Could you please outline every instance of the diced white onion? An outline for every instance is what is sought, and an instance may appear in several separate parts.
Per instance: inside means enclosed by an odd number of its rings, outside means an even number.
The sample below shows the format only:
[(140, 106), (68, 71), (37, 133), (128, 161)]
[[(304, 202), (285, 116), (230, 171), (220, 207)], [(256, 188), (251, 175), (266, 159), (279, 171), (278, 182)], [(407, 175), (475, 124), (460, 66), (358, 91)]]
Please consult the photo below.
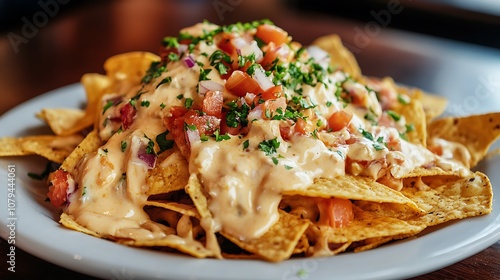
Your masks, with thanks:
[(262, 68), (263, 67), (256, 67), (252, 77), (260, 85), (261, 89), (265, 91), (274, 86), (274, 84), (271, 79), (267, 76)]
[(199, 92), (200, 94), (204, 94), (208, 91), (222, 91), (224, 90), (224, 86), (222, 84), (209, 80), (203, 80), (205, 81), (200, 81), (199, 86)]

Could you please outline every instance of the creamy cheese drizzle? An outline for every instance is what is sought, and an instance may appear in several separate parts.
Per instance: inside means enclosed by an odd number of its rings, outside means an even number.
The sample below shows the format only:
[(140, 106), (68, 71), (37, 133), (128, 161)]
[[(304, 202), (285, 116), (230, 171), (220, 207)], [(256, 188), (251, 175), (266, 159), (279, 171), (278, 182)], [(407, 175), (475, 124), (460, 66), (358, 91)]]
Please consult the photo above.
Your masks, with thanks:
[[(397, 179), (417, 167), (433, 162), (447, 170), (468, 170), (460, 164), (451, 160), (457, 153), (461, 154), (460, 162), (467, 162), (467, 154), (462, 148), (437, 140), (445, 149), (445, 158), (439, 157), (423, 147), (401, 140), (397, 128), (379, 128), (371, 125), (364, 120), (364, 115), (370, 111), (379, 117), (383, 112), (374, 92), (351, 80), (346, 81), (349, 76), (341, 71), (333, 71), (315, 86), (304, 86), (302, 94), (315, 108), (307, 110), (319, 128), (325, 128), (327, 120), (334, 113), (343, 109), (354, 114), (349, 127), (335, 132), (320, 131), (315, 135), (294, 135), (285, 141), (280, 134), (280, 122), (268, 120), (249, 120), (249, 132), (241, 137), (233, 136), (228, 140), (192, 141), (190, 145), (189, 171), (198, 175), (208, 195), (209, 208), (214, 220), (204, 219), (201, 224), (207, 232), (207, 248), (218, 255), (214, 232), (223, 231), (243, 239), (252, 239), (263, 235), (279, 219), (278, 208), (284, 190), (305, 188), (319, 177), (332, 178), (346, 174), (346, 158), (354, 162), (350, 169), (356, 175), (368, 176), (378, 179), (386, 168)], [(188, 98), (199, 104), (203, 99), (203, 95), (198, 93), (199, 74), (201, 69), (212, 69), (208, 76), (210, 80), (224, 85), (225, 81), (211, 65), (207, 57), (219, 48), (214, 44), (208, 44), (202, 41), (190, 55), (203, 66), (197, 64), (189, 68), (181, 61), (172, 61), (167, 64), (167, 69), (152, 85), (132, 87), (128, 92), (113, 92), (103, 97), (103, 105), (115, 97), (126, 103), (139, 92), (143, 92), (136, 101), (137, 112), (133, 124), (127, 129), (122, 130), (112, 119), (120, 114), (118, 105), (101, 114), (99, 137), (107, 142), (94, 154), (86, 155), (79, 166), (74, 179), (77, 189), (71, 196), (66, 212), (74, 216), (79, 224), (100, 234), (133, 239), (171, 238), (173, 242), (195, 244), (190, 230), (177, 230), (178, 237), (171, 236), (172, 230), (160, 224), (152, 222), (143, 209), (147, 197), (145, 193), (148, 187), (145, 179), (151, 166), (138, 158), (139, 149), (164, 131), (163, 118), (169, 116), (172, 106), (184, 106)], [(335, 94), (338, 84), (345, 81), (346, 90), (363, 97), (362, 103), (356, 106), (339, 101)], [(275, 139), (280, 144), (275, 153), (269, 154), (259, 148), (259, 143)], [(375, 138), (385, 142), (392, 138), (399, 139), (399, 150), (391, 150), (383, 145), (377, 145)], [(204, 25), (197, 25), (185, 31), (195, 35), (214, 27)], [(370, 140), (361, 134), (364, 129), (372, 134), (374, 139)], [(160, 80), (171, 77), (171, 82), (156, 87)], [(235, 97), (224, 89), (223, 94), (225, 100)], [(183, 224), (190, 224), (187, 217), (181, 219)], [(292, 93), (286, 88), (285, 93), (289, 97)], [(363, 162), (373, 163), (364, 168)]]

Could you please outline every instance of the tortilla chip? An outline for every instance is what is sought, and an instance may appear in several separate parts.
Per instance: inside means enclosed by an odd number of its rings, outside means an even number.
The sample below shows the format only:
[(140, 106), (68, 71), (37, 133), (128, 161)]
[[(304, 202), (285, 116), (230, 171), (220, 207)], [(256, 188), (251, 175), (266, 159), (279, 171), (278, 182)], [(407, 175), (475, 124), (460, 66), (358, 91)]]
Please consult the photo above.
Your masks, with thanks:
[(398, 234), (400, 235), (388, 236), (384, 237), (368, 238), (361, 242), (362, 244), (354, 248), (354, 252), (360, 252), (370, 250), (380, 246), (391, 241), (396, 240), (404, 239), (416, 235), (414, 234)]
[(444, 113), (447, 107), (448, 101), (447, 99), (441, 96), (434, 94), (430, 94), (425, 92), (420, 89), (416, 88), (411, 88), (397, 85), (399, 93), (405, 94), (409, 96), (413, 99), (417, 99), (422, 103), (423, 109), (425, 113), (426, 118), (426, 122), (429, 122), (436, 118)]
[(309, 221), (301, 219), (295, 216), (280, 210), (280, 218), (266, 233), (257, 239), (249, 240), (241, 240), (237, 237), (221, 232), (222, 235), (243, 249), (251, 253), (261, 256), (263, 259), (274, 262), (278, 262), (290, 258), (300, 239), (303, 234), (308, 227)]
[(354, 78), (361, 77), (361, 71), (359, 66), (356, 60), (354, 55), (343, 45), (340, 37), (335, 34), (324, 36), (316, 39), (312, 44), (317, 46), (329, 53), (332, 65), (337, 66), (343, 70), (348, 73)]
[(398, 103), (396, 107), (392, 109), (400, 115), (405, 117), (406, 123), (407, 125), (411, 125), (414, 129), (406, 134), (408, 141), (411, 143), (419, 145), (426, 147), (426, 140), (427, 136), (426, 125), (426, 116), (422, 104), (419, 100), (412, 99), (410, 103), (404, 104)]
[(159, 164), (157, 164), (154, 168), (150, 170), (146, 181), (149, 187), (146, 193), (148, 195), (162, 194), (184, 189), (188, 182), (190, 174), (188, 164), (186, 160), (178, 150), (167, 157)]
[(488, 214), (492, 211), (492, 200), (493, 194), (491, 184), (487, 176), (480, 172), (476, 172), (464, 178), (449, 177), (443, 176), (437, 178), (433, 177), (421, 178), (428, 187), (415, 184), (411, 184), (412, 180), (406, 180), (402, 193), (413, 201), (421, 208), (425, 210), (427, 214), (410, 222), (413, 224), (423, 224), (427, 226), (431, 226), (457, 219)]
[(85, 116), (85, 112), (79, 109), (65, 108), (43, 108), (36, 116), (48, 124), (54, 134), (59, 135), (67, 134), (67, 131), (69, 131)]
[(329, 242), (336, 243), (354, 242), (366, 240), (368, 238), (377, 238), (398, 235), (415, 235), (424, 229), (427, 225), (419, 224), (413, 224), (406, 221), (386, 216), (378, 215), (374, 213), (365, 211), (358, 207), (353, 206), (354, 218), (346, 227), (334, 228), (326, 226), (321, 226), (327, 233)]
[(201, 218), (211, 218), (212, 215), (208, 208), (208, 203), (207, 198), (203, 192), (203, 189), (196, 174), (194, 173), (190, 175), (188, 183), (185, 188), (186, 193), (188, 193), (197, 209)]
[(88, 134), (78, 146), (66, 157), (62, 163), (61, 168), (71, 173), (72, 173), (75, 168), (84, 155), (89, 153), (94, 152), (101, 146), (101, 141), (96, 130), (94, 130)]
[(479, 161), (482, 160), (487, 153), (490, 147), (500, 136), (500, 113), (488, 113), (490, 114), (477, 115), (465, 117), (450, 117), (436, 120), (430, 123), (427, 129), (429, 138), (441, 138), (446, 140), (463, 144), (469, 150), (471, 157), (469, 163), (471, 168), (472, 167), (476, 166)]
[(4, 138), (0, 138), (0, 157), (13, 156), (22, 156), (32, 154), (27, 152), (22, 149), (22, 142), (19, 141), (19, 138), (11, 137), (2, 137)]
[(379, 183), (375, 182), (372, 178), (347, 175), (330, 179), (322, 178), (316, 179), (314, 183), (306, 188), (291, 190), (286, 190), (281, 193), (284, 195), (300, 195), (310, 197), (314, 197), (329, 198), (333, 197), (346, 199), (357, 200), (403, 204), (408, 205), (410, 210), (417, 212), (421, 211), (414, 202), (407, 198), (399, 192)]
[(166, 209), (185, 215), (192, 217), (196, 217), (199, 218), (199, 214), (194, 205), (181, 204), (176, 202), (158, 200), (156, 201), (148, 201), (144, 204), (147, 206), (153, 206), (162, 208)]
[(62, 213), (60, 217), (59, 223), (60, 223), (67, 228), (81, 232), (96, 237), (101, 238), (104, 237), (100, 234), (94, 231), (88, 229), (82, 226), (76, 222), (72, 216), (65, 213)]
[(152, 62), (156, 61), (160, 61), (160, 57), (152, 53), (146, 52), (139, 52), (131, 52), (115, 55), (107, 59), (104, 64), (104, 68), (106, 71), (107, 75), (113, 82), (115, 84), (126, 81), (132, 85), (138, 85), (141, 81), (146, 72), (149, 68)]
[(292, 254), (294, 255), (297, 254), (303, 253), (307, 251), (309, 247), (309, 242), (306, 234), (303, 234), (300, 238), (295, 247)]
[(421, 167), (417, 167), (411, 171), (407, 173), (400, 174), (400, 176), (397, 175), (399, 174), (394, 174), (390, 173), (397, 179), (412, 178), (419, 177), (440, 176), (459, 176), (459, 172), (451, 170), (444, 170), (439, 167), (435, 166), (433, 167), (427, 168)]
[(42, 135), (38, 136), (29, 136), (17, 138), (12, 138), (8, 137), (4, 138), (0, 138), (0, 156), (14, 156), (35, 155), (39, 155), (51, 161), (58, 163), (62, 163), (64, 160), (71, 152), (77, 144), (81, 141), (82, 137), (78, 135), (63, 136), (49, 135)]

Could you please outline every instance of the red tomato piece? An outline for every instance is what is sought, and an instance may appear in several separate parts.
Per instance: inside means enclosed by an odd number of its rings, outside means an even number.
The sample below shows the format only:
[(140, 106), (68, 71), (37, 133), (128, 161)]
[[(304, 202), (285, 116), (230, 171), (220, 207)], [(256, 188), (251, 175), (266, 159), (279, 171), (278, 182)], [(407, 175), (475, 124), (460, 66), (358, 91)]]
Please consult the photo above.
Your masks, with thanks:
[(324, 198), (316, 198), (316, 200), (320, 215), (318, 224), (327, 225), (334, 228), (338, 228), (347, 226), (354, 218), (354, 215), (352, 207), (352, 203), (349, 199), (333, 198), (326, 199)]
[(220, 118), (221, 116), (222, 109), (223, 103), (223, 97), (222, 92), (218, 91), (208, 91), (205, 95), (202, 105), (202, 111), (207, 114), (211, 116), (214, 116)]
[(277, 45), (280, 45), (288, 42), (288, 33), (282, 29), (276, 26), (268, 24), (263, 24), (259, 26), (258, 25), (257, 30), (255, 36), (262, 40), (264, 42), (268, 44), (272, 42)]
[(61, 169), (57, 169), (51, 176), (51, 184), (52, 184), (49, 188), (49, 192), (46, 194), (49, 198), (52, 205), (56, 207), (59, 207), (65, 204), (67, 200), (67, 191), (69, 187), (68, 178), (69, 180), (70, 173)]
[(238, 96), (243, 97), (249, 92), (255, 94), (262, 93), (263, 91), (258, 83), (251, 76), (244, 72), (238, 70), (233, 72), (227, 81), (225, 86), (227, 90)]
[(126, 105), (121, 108), (120, 111), (120, 116), (124, 130), (128, 129), (132, 124), (134, 122), (134, 118), (136, 114), (136, 110), (130, 103), (126, 103)]
[(328, 127), (333, 131), (338, 131), (349, 125), (351, 121), (353, 116), (352, 113), (345, 111), (341, 110), (343, 111), (338, 111), (333, 114), (328, 120)]

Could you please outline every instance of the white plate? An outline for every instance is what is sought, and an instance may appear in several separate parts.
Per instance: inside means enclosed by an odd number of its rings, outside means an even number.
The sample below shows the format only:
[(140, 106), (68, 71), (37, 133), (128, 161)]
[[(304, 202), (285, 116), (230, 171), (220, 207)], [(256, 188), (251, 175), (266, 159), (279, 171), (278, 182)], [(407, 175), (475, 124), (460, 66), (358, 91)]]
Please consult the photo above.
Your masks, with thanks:
[[(161, 279), (330, 279), (334, 276), (338, 279), (375, 279), (406, 278), (430, 272), (459, 261), (479, 252), (500, 240), (500, 201), (496, 198), (493, 203), (494, 210), (490, 215), (472, 218), (447, 224), (417, 237), (384, 246), (370, 251), (359, 253), (347, 253), (328, 258), (306, 259), (295, 259), (278, 263), (249, 260), (231, 260), (197, 259), (174, 254), (124, 246), (63, 228), (58, 223), (58, 215), (45, 200), (47, 190), (43, 183), (32, 180), (27, 176), (27, 172), (41, 172), (44, 168), (44, 161), (36, 157), (25, 158), (4, 158), (0, 160), (0, 201), (1, 237), (7, 239), (10, 233), (7, 227), (7, 186), (8, 178), (7, 165), (14, 164), (16, 169), (16, 225), (15, 240), (18, 247), (40, 258), (69, 269), (93, 276), (109, 279)], [(34, 113), (39, 111), (42, 107), (76, 107), (82, 105), (85, 96), (81, 85), (75, 84), (43, 95), (23, 104), (7, 113), (0, 119), (0, 136), (23, 135), (44, 132), (42, 123), (34, 117)], [(500, 159), (497, 157), (481, 164), (478, 168), (490, 176), (496, 194), (500, 194)]]

